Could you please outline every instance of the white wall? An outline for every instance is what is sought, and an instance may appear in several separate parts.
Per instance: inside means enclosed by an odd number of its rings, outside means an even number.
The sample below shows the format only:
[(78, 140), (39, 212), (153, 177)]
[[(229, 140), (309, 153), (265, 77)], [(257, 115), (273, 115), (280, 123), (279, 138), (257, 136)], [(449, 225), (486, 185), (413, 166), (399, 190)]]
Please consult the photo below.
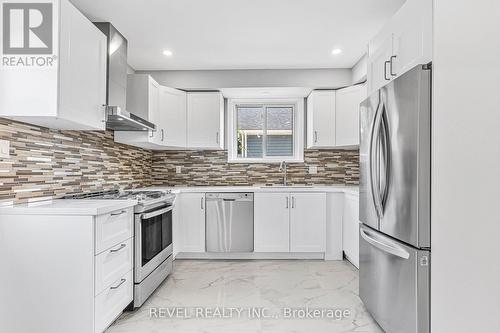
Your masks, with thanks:
[(431, 325), (433, 333), (500, 332), (500, 122), (500, 0), (459, 1), (453, 0), (434, 0), (435, 9), (434, 13), (433, 100), (432, 229)]
[(367, 60), (367, 54), (364, 55), (359, 59), (352, 69), (352, 84), (355, 84), (360, 83), (366, 81), (367, 77), (367, 69), (368, 71), (367, 65), (368, 67)]
[(322, 88), (337, 88), (351, 85), (352, 80), (351, 75), (352, 69), (256, 69), (254, 70), (190, 70), (168, 71), (135, 71), (138, 73), (146, 73), (151, 75), (159, 84), (171, 87), (183, 89), (210, 89), (246, 87), (299, 87)]

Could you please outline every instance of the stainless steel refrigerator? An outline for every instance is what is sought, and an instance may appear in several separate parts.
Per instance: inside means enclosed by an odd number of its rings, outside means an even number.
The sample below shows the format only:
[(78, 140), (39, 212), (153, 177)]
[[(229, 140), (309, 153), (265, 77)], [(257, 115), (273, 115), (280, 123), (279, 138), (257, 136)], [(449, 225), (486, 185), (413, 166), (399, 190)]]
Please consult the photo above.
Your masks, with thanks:
[(430, 331), (430, 215), (431, 77), (430, 65), (420, 65), (394, 80), (373, 94), (360, 105), (360, 260), (359, 264), (360, 284), (360, 296), (368, 310), (381, 327), (388, 333), (424, 333)]

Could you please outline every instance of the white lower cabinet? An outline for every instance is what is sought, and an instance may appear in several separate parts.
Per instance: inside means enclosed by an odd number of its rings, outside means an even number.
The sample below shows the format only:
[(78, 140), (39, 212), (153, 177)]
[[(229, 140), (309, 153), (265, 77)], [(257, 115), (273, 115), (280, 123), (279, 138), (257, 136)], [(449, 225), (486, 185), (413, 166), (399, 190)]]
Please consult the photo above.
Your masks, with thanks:
[[(0, 245), (0, 254), (2, 265), (9, 274), (0, 274), (0, 332), (29, 332), (46, 333), (61, 332), (84, 333), (102, 333), (122, 312), (133, 300), (133, 249), (134, 239), (130, 229), (133, 224), (133, 207), (127, 207), (102, 215), (45, 215), (17, 214), (0, 216), (0, 234), (2, 238)], [(26, 307), (29, 303), (30, 319), (26, 320)]]
[(354, 266), (359, 267), (359, 198), (357, 195), (349, 194), (345, 194), (342, 224), (343, 224), (342, 233), (343, 252), (347, 258)]
[(254, 242), (255, 252), (325, 252), (326, 203), (326, 193), (255, 193), (254, 214)]
[(325, 248), (326, 208), (326, 193), (291, 193), (291, 200), (290, 229), (290, 252), (324, 252)]
[(96, 295), (102, 292), (106, 287), (111, 285), (122, 276), (133, 269), (132, 262), (133, 264), (134, 247), (133, 238), (129, 238), (128, 240), (121, 242), (117, 245), (99, 254), (95, 257), (95, 293)]
[(123, 310), (133, 299), (133, 271), (129, 270), (128, 272), (115, 281), (107, 288), (95, 297), (95, 332), (103, 332), (117, 317)]
[(181, 230), (180, 232), (181, 236), (179, 252), (205, 252), (205, 193), (182, 193), (179, 197), (178, 203), (179, 207), (180, 223), (177, 224)]
[(289, 238), (290, 226), (289, 220), (290, 218), (290, 197), (289, 193), (255, 193), (254, 198), (254, 252), (289, 252), (290, 248)]

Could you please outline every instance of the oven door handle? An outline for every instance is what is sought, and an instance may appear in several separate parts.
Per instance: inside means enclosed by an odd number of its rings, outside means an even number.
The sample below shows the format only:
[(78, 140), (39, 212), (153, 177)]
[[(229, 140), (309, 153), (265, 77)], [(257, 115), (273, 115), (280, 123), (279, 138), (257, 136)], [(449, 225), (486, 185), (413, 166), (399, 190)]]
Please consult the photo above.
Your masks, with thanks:
[(151, 218), (156, 216), (161, 215), (167, 212), (172, 211), (173, 207), (174, 206), (170, 206), (163, 209), (151, 212), (152, 213), (144, 213), (140, 215), (140, 217), (142, 220)]

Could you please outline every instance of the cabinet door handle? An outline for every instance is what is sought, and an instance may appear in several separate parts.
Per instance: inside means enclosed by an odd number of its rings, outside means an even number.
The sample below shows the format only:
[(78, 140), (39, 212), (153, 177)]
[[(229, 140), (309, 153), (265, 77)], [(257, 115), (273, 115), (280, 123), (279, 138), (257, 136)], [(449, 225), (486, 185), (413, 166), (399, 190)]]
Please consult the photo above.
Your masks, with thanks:
[(202, 210), (204, 210), (204, 199), (202, 196), (200, 201), (201, 209)]
[(118, 252), (127, 246), (125, 245), (127, 244), (121, 244), (119, 248), (110, 250), (110, 253), (114, 253)]
[(216, 143), (219, 144), (219, 132), (216, 132)]
[(118, 213), (112, 213), (109, 215), (114, 216), (118, 216), (123, 214), (126, 213), (126, 210), (123, 210)]
[(287, 195), (286, 200), (286, 209), (290, 208), (289, 207), (289, 198)]
[(161, 129), (161, 140), (163, 143), (165, 135), (164, 134), (164, 129)]
[(391, 76), (395, 76), (398, 74), (394, 73), (393, 72), (393, 60), (398, 57), (395, 55), (394, 55), (390, 57), (390, 74)]
[(296, 197), (292, 196), (292, 208), (295, 208), (295, 198)]
[(111, 286), (110, 288), (111, 290), (118, 289), (122, 284), (126, 282), (126, 279), (122, 278), (120, 283), (119, 284), (115, 286)]
[(150, 130), (149, 133), (149, 137), (152, 138), (154, 137), (154, 130)]
[(389, 81), (391, 79), (387, 77), (387, 65), (390, 64), (390, 61), (385, 61), (384, 64), (384, 76), (385, 80)]
[(318, 132), (316, 131), (314, 131), (314, 142), (317, 143), (318, 141)]

